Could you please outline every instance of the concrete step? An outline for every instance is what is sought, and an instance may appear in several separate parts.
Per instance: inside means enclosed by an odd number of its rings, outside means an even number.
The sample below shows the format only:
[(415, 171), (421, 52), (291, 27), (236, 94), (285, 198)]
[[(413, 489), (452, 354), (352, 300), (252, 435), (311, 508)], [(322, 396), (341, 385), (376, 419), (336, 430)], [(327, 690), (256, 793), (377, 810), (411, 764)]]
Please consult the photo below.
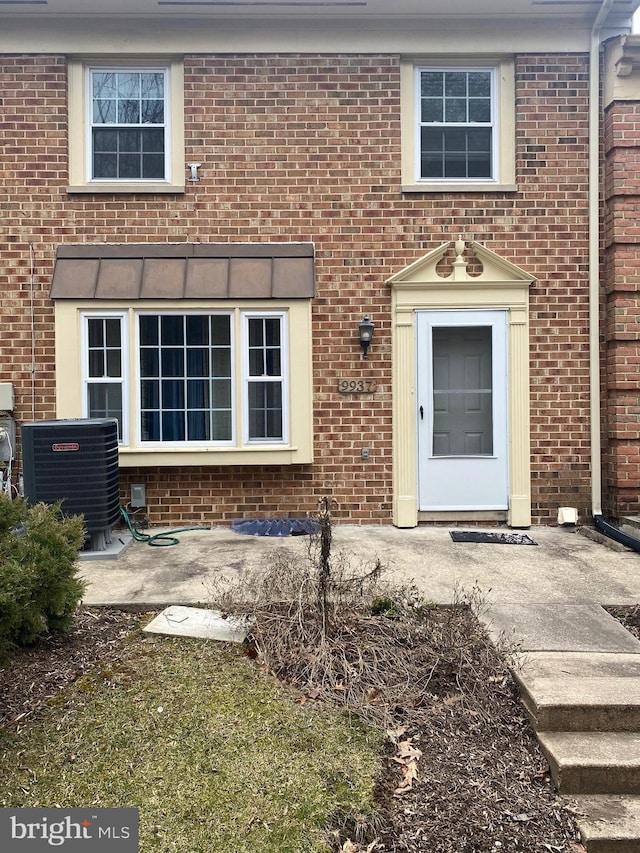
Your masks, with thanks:
[(538, 740), (549, 763), (553, 780), (559, 792), (563, 794), (625, 794), (640, 795), (640, 733), (624, 732), (546, 732), (538, 732)]
[(640, 797), (620, 795), (591, 795), (572, 798), (572, 805), (575, 805), (577, 824), (582, 836), (582, 842), (589, 853), (640, 853)]
[(523, 704), (536, 731), (571, 731), (575, 732), (606, 731), (640, 731), (640, 655), (632, 654), (539, 652), (528, 655), (520, 668), (513, 672), (519, 684)]

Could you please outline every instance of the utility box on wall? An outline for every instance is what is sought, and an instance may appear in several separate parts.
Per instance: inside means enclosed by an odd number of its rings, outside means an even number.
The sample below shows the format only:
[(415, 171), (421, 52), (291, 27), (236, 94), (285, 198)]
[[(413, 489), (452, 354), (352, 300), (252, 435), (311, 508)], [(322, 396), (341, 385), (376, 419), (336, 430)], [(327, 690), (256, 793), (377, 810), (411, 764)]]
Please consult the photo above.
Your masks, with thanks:
[(62, 510), (65, 515), (83, 514), (87, 531), (98, 541), (97, 532), (108, 536), (111, 528), (120, 518), (118, 451), (117, 421), (113, 419), (79, 419), (43, 421), (23, 424), (21, 429), (23, 458), (24, 494), (30, 504), (41, 502), (51, 504), (62, 499)]
[(0, 462), (9, 463), (15, 458), (16, 450), (16, 424), (14, 419), (10, 417), (0, 417)]
[(0, 382), (0, 411), (13, 411), (15, 406), (14, 393), (13, 384), (8, 382)]

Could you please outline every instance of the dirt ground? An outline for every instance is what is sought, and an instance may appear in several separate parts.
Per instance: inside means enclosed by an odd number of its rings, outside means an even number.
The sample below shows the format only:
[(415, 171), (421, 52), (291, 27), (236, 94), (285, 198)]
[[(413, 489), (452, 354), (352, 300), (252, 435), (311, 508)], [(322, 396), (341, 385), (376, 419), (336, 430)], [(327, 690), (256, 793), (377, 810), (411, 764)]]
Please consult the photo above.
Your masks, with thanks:
[[(377, 786), (380, 819), (375, 826), (358, 827), (346, 819), (336, 833), (335, 849), (355, 853), (366, 851), (381, 853), (445, 853), (489, 853), (493, 851), (581, 851), (571, 803), (558, 797), (551, 783), (547, 766), (520, 705), (517, 692), (505, 662), (481, 641), (476, 658), (470, 651), (478, 625), (470, 613), (456, 630), (469, 633), (470, 643), (458, 663), (429, 642), (426, 633), (406, 641), (406, 657), (421, 689), (412, 690), (410, 681), (402, 699), (391, 710), (386, 752)], [(85, 607), (79, 611), (73, 631), (65, 637), (48, 637), (32, 648), (18, 650), (0, 672), (0, 726), (27, 726), (35, 710), (96, 664), (115, 654), (120, 643), (141, 624), (143, 614)], [(371, 635), (372, 623), (361, 624), (363, 642)], [(433, 619), (448, 618), (434, 610)]]

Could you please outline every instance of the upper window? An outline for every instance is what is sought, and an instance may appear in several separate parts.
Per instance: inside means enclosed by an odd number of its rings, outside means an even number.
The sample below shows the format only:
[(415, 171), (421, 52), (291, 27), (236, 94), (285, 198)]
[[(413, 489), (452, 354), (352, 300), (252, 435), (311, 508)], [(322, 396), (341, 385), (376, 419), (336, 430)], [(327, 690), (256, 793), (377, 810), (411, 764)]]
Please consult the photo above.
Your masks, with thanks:
[(129, 70), (89, 69), (91, 107), (89, 148), (92, 179), (129, 180), (165, 180), (167, 173), (166, 157), (170, 147), (167, 143), (165, 117), (167, 112), (166, 95), (166, 70)]
[(69, 64), (70, 152), (70, 192), (131, 191), (141, 192), (178, 191), (185, 190), (182, 66), (179, 62), (151, 64), (95, 65), (73, 60)]
[(452, 65), (404, 63), (402, 71), (403, 103), (403, 191), (514, 189), (514, 122), (513, 67), (509, 61), (494, 64)]
[(419, 69), (420, 100), (420, 179), (478, 179), (493, 180), (495, 172), (494, 163), (494, 72), (490, 70), (445, 70)]

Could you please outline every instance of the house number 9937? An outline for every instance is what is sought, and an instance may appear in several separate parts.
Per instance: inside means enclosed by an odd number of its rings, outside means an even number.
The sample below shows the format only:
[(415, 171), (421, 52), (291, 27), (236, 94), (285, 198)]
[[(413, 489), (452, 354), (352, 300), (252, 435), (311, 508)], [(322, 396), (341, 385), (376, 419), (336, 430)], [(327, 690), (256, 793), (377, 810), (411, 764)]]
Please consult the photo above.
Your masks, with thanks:
[(369, 379), (352, 380), (340, 379), (338, 382), (338, 392), (344, 394), (351, 394), (349, 393), (360, 394), (373, 393), (376, 389), (376, 381)]

